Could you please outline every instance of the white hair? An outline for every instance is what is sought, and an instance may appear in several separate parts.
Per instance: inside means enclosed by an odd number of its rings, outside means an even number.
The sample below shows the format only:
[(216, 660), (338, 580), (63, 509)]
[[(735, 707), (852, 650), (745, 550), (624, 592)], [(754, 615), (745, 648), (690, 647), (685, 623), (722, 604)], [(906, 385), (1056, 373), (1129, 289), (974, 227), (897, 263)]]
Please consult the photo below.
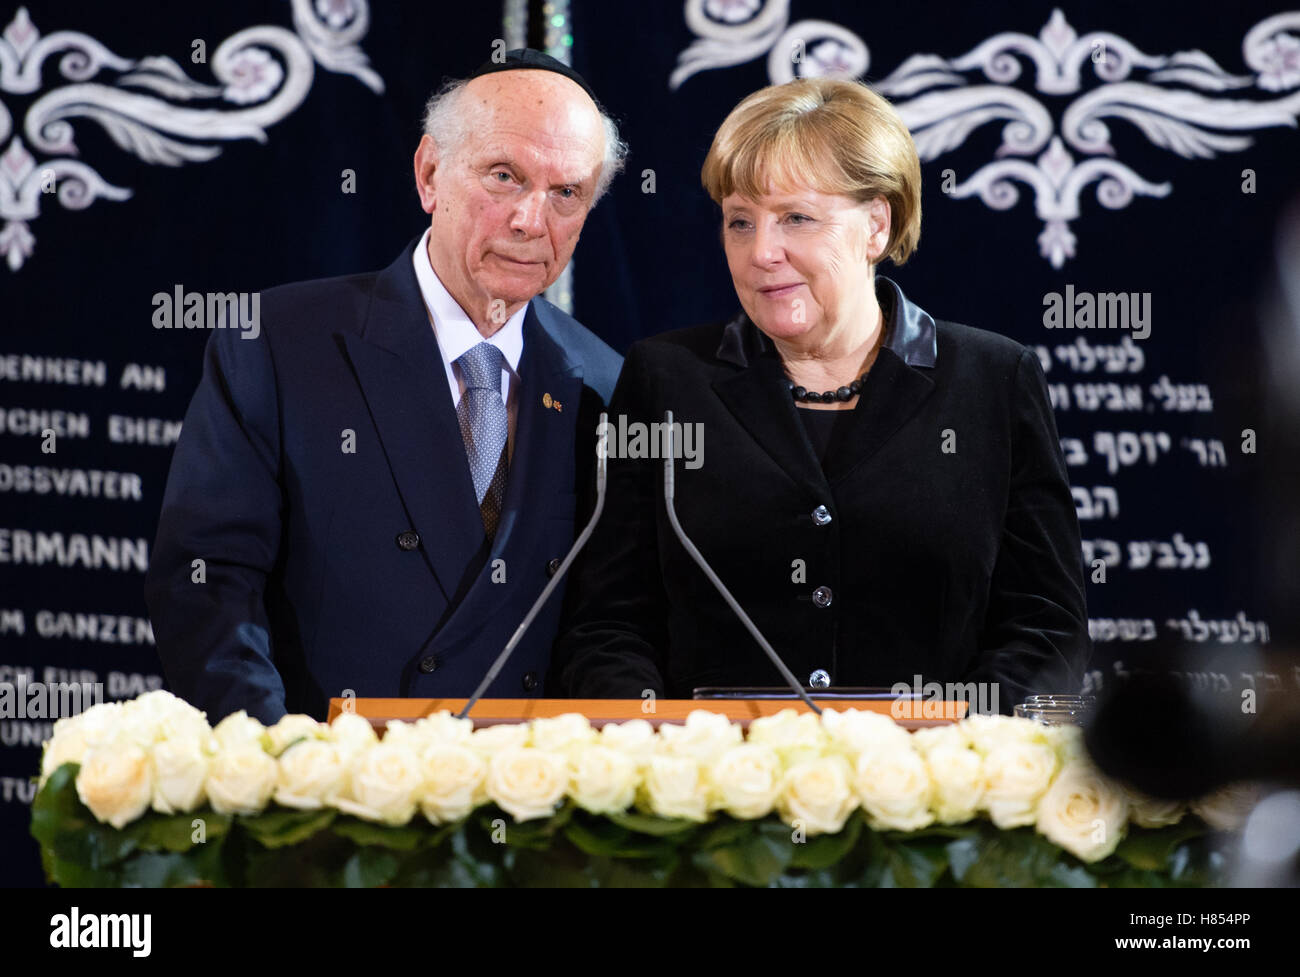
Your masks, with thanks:
[[(424, 115), (423, 132), (430, 137), (442, 153), (455, 156), (473, 123), (460, 108), (459, 101), (469, 79), (447, 81), (427, 102)], [(621, 138), (616, 122), (597, 105), (604, 134), (605, 150), (592, 202), (592, 207), (604, 195), (615, 177), (624, 167), (629, 147)]]

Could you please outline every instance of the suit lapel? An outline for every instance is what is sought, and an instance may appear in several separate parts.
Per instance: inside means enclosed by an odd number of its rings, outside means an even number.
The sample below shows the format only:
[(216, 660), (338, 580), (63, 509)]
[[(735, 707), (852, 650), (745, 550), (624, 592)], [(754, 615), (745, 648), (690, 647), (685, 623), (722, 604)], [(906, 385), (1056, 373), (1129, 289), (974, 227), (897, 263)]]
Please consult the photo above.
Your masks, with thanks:
[(466, 572), (483, 543), (483, 531), (458, 422), (445, 381), (445, 370), (416, 280), (409, 246), (394, 264), (380, 274), (362, 335), (344, 334), (342, 338), (373, 419), (406, 512), (447, 600), (454, 603), (467, 585)]
[[(494, 557), (507, 551), (518, 532), (518, 526), (532, 519), (545, 518), (551, 511), (549, 503), (555, 486), (565, 484), (564, 466), (573, 464), (573, 452), (559, 450), (570, 440), (560, 436), (573, 427), (581, 395), (583, 376), (581, 364), (572, 362), (559, 344), (553, 340), (542, 324), (550, 311), (535, 300), (530, 306), (524, 322), (524, 344), (520, 362), (520, 392), (514, 453), (508, 477), (502, 515), (492, 550)], [(545, 394), (550, 394), (551, 407), (544, 403)]]
[[(830, 482), (839, 482), (876, 453), (899, 430), (935, 389), (930, 373), (937, 360), (937, 331), (933, 318), (905, 297), (898, 285), (886, 276), (876, 275), (876, 296), (887, 316), (887, 337), (868, 375), (856, 408), (844, 415), (832, 445), (834, 462)], [(829, 485), (788, 390), (788, 381), (771, 342), (743, 314), (726, 326), (716, 356), (742, 369), (712, 384), (720, 399), (757, 442), (795, 482), (822, 496)]]
[[(552, 503), (555, 487), (568, 484), (574, 462), (573, 435), (583, 381), (582, 364), (573, 362), (543, 326), (550, 313), (544, 304), (536, 300), (530, 304), (524, 323), (524, 341), (520, 364), (520, 392), (514, 452), (510, 464), (502, 513), (488, 560), (504, 559), (508, 581), (513, 575), (524, 576), (529, 560), (543, 560), (560, 554), (538, 552), (544, 521), (558, 514)], [(501, 599), (494, 589), (490, 561), (485, 571), (478, 574), (438, 635), (439, 652), (452, 655), (468, 650)], [(550, 407), (544, 403), (544, 394), (550, 394)], [(494, 656), (500, 649), (483, 649)], [(525, 596), (529, 604), (536, 594)]]
[(907, 421), (934, 390), (934, 383), (923, 371), (909, 367), (892, 349), (882, 348), (869, 372), (855, 409), (844, 414), (836, 431), (829, 456), (832, 463), (828, 474), (832, 484), (838, 483), (879, 451), (884, 445)]
[(747, 368), (714, 382), (713, 387), (722, 402), (757, 443), (795, 483), (820, 496), (827, 495), (827, 484), (820, 462), (816, 456), (788, 389), (786, 377), (775, 354), (765, 354), (752, 359)]

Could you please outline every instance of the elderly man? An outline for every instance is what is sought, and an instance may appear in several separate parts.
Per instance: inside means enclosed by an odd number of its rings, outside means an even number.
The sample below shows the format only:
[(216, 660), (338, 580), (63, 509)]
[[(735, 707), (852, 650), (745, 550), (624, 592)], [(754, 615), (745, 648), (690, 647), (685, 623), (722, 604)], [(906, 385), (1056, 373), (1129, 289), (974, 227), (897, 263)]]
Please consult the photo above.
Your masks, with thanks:
[[(159, 650), (171, 688), (216, 720), (240, 708), (268, 723), (295, 711), (324, 718), (330, 696), (467, 696), (473, 691), (572, 542), (575, 522), (590, 510), (596, 419), (612, 391), (622, 359), (579, 323), (537, 296), (560, 275), (572, 255), (586, 216), (621, 166), (627, 150), (580, 75), (540, 53), (525, 49), (484, 65), (467, 81), (451, 83), (431, 99), (414, 162), (417, 191), (431, 226), (384, 271), (279, 287), (262, 294), (260, 335), (215, 330), (173, 460), (145, 590)], [(518, 698), (541, 695), (560, 608), (552, 599), (487, 694)]]

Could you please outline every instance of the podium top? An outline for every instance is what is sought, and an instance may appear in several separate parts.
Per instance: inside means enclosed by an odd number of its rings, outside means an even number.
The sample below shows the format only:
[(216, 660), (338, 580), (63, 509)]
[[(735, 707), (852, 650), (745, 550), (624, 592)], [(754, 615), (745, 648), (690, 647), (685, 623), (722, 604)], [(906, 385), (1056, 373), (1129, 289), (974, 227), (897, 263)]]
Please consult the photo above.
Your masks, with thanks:
[[(656, 726), (662, 723), (684, 723), (691, 711), (702, 710), (723, 714), (744, 726), (754, 719), (792, 709), (801, 712), (810, 711), (802, 700), (769, 698), (668, 700), (612, 699), (481, 699), (469, 715), (476, 727), (516, 723), (573, 713), (585, 714), (593, 727), (641, 718)], [(882, 713), (909, 729), (950, 724), (964, 717), (969, 703), (961, 701), (838, 699), (819, 700), (819, 705), (841, 711), (852, 709)], [(354, 711), (368, 720), (381, 733), (389, 720), (413, 721), (446, 709), (457, 715), (468, 700), (464, 698), (332, 698), (327, 719), (332, 720), (345, 711)]]

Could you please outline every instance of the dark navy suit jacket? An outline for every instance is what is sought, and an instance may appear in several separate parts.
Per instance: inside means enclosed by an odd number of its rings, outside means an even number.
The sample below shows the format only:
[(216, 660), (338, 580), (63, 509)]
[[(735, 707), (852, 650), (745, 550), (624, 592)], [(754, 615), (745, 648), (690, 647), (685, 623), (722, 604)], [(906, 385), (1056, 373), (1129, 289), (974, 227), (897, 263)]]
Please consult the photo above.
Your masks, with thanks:
[[(412, 266), (413, 243), (383, 272), (286, 285), (262, 293), (260, 337), (246, 340), (238, 330), (215, 329), (207, 346), (202, 379), (191, 403), (173, 459), (145, 590), (157, 643), (170, 688), (217, 720), (240, 708), (268, 723), (289, 711), (324, 717), (331, 696), (469, 696), (543, 587), (593, 503), (595, 430), (621, 367), (621, 357), (573, 319), (539, 297), (531, 302), (524, 322), (516, 435), (501, 519), (495, 539), (487, 544), (443, 364)], [(555, 594), (487, 695), (522, 698), (541, 695), (563, 595)]]

